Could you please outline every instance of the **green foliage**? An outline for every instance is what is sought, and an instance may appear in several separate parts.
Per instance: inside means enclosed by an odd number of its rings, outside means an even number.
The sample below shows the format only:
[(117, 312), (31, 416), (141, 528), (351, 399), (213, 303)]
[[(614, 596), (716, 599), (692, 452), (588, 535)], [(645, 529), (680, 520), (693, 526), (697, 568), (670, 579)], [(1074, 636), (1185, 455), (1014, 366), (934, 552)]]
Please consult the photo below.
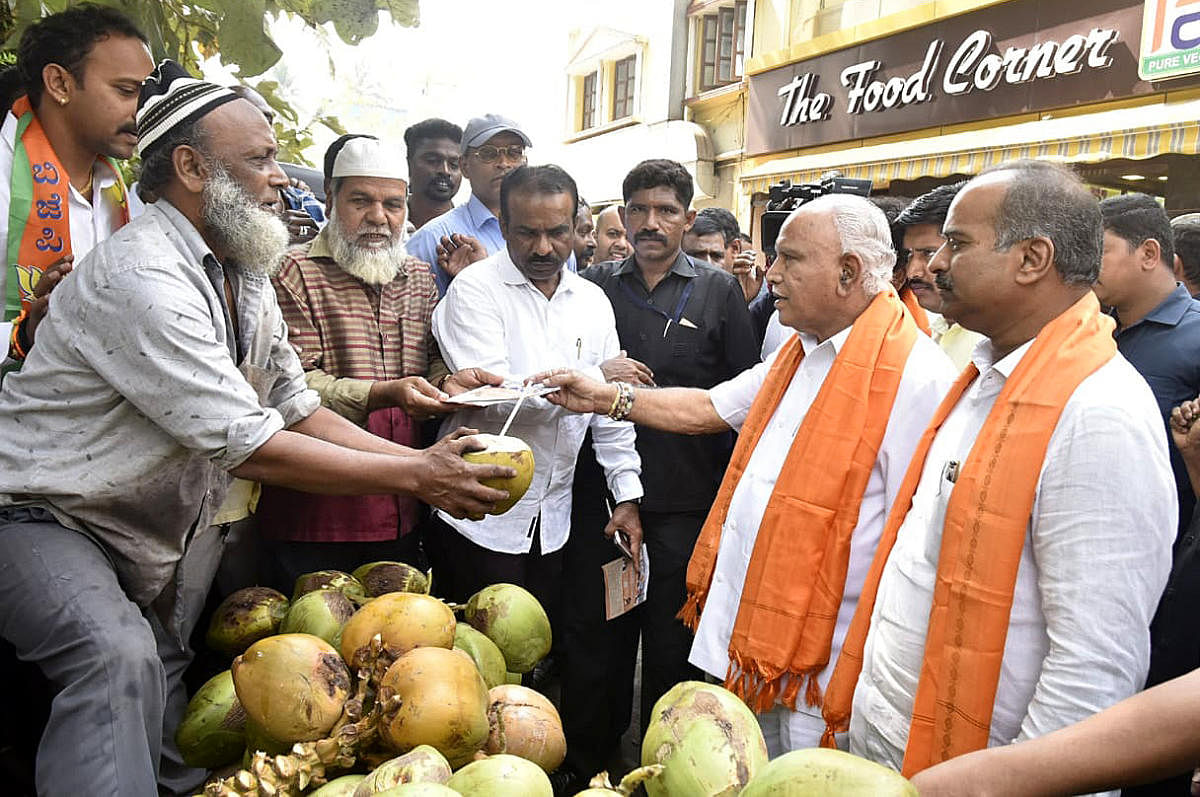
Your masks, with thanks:
[[(412, 28), (419, 24), (418, 0), (95, 0), (119, 9), (133, 19), (147, 36), (155, 59), (172, 58), (194, 74), (199, 74), (202, 61), (216, 56), (245, 83), (258, 91), (277, 112), (275, 127), (282, 159), (306, 163), (301, 151), (312, 144), (312, 129), (320, 123), (340, 134), (344, 131), (335, 117), (320, 115), (303, 125), (294, 108), (278, 93), (278, 83), (270, 80), (247, 81), (264, 73), (278, 62), (282, 52), (266, 28), (270, 18), (283, 15), (300, 20), (313, 29), (331, 22), (338, 36), (348, 44), (357, 44), (377, 31), (380, 10), (389, 14), (395, 23)], [(0, 63), (11, 63), (20, 34), (29, 24), (45, 14), (57, 12), (82, 0), (0, 0)]]

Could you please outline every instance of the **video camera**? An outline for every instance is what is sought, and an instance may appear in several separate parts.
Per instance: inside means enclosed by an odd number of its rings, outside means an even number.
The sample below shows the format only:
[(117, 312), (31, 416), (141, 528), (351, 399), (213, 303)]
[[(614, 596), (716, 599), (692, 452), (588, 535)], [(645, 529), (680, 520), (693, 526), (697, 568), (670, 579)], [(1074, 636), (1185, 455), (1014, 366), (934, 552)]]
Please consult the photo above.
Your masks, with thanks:
[(794, 185), (787, 179), (768, 187), (769, 197), (766, 210), (761, 219), (760, 225), (762, 246), (769, 258), (774, 258), (776, 253), (775, 245), (782, 225), (792, 211), (819, 197), (831, 194), (849, 194), (867, 197), (871, 194), (872, 180), (848, 178), (838, 176), (825, 178), (819, 182)]

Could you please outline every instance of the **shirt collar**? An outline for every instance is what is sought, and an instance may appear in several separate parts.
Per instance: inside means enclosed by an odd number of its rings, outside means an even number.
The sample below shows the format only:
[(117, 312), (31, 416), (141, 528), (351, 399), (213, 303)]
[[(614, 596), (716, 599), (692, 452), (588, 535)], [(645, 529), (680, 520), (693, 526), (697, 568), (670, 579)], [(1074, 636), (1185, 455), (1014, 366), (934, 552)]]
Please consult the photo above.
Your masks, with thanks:
[[(504, 283), (510, 285), (528, 285), (530, 289), (541, 292), (525, 275), (521, 273), (512, 260), (508, 250), (506, 246), (496, 253), (498, 264), (499, 275)], [(561, 272), (560, 280), (554, 295), (573, 291), (581, 277), (569, 270), (564, 262)]]
[(817, 337), (809, 333), (803, 332), (798, 333), (806, 356), (810, 355), (817, 349), (823, 346), (828, 346), (832, 348), (835, 358), (850, 335), (853, 325), (845, 328), (822, 342), (818, 342)]
[[(695, 278), (699, 272), (689, 256), (680, 250), (669, 272), (685, 278)], [(630, 255), (615, 268), (613, 274), (618, 275), (639, 273), (639, 268), (636, 263), (636, 255)]]
[(498, 225), (498, 220), (494, 214), (472, 193), (469, 199), (465, 206), (466, 212), (475, 228), (481, 228), (490, 220), (495, 220)]
[(1178, 325), (1192, 305), (1193, 300), (1184, 285), (1177, 283), (1175, 289), (1156, 307), (1144, 317), (1143, 321), (1151, 321), (1170, 326)]
[(160, 197), (157, 201), (147, 206), (147, 213), (157, 213), (162, 215), (173, 230), (178, 236), (170, 236), (180, 251), (189, 256), (192, 262), (200, 265), (209, 257), (216, 261), (211, 249), (191, 222), (165, 198)]
[(974, 348), (971, 359), (980, 373), (984, 374), (990, 369), (994, 369), (1007, 379), (1013, 372), (1035, 341), (1036, 337), (1026, 342), (998, 360), (995, 359), (996, 354), (990, 339), (985, 337)]

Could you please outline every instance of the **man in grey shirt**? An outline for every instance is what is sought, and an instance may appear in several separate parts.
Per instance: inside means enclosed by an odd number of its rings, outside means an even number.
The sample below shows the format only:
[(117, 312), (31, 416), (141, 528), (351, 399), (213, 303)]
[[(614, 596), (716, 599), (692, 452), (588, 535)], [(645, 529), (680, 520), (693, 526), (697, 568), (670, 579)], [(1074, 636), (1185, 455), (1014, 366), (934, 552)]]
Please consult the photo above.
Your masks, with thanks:
[(480, 485), (478, 480), (512, 473), (510, 469), (468, 465), (460, 453), (476, 444), (460, 435), (418, 452), (371, 435), (320, 406), (289, 343), (268, 275), (287, 243), (287, 232), (268, 207), (287, 180), (275, 161), (276, 141), (261, 112), (223, 88), (193, 79), (166, 61), (144, 84), (138, 115), (142, 184), (160, 198), (142, 215), (92, 251), (56, 291), (24, 370), (7, 378), (0, 394), (0, 633), (24, 660), (36, 662), (58, 689), (37, 759), (39, 793), (145, 795), (194, 789), (204, 773), (167, 772), (168, 749), (183, 706), (177, 671), (163, 665), (185, 648), (220, 554), (219, 530), (209, 525), (233, 476), (305, 490), (349, 494), (412, 493), (456, 516), (483, 512), (506, 494)]

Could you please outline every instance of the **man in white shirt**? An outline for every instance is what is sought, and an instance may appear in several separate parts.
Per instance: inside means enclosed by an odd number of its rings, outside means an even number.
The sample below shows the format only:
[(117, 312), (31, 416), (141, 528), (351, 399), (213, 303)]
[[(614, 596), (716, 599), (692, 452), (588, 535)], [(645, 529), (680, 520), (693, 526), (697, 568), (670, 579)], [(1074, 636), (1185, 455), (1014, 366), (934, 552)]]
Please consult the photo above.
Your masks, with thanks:
[[(25, 30), (17, 53), (25, 96), (5, 115), (0, 129), (0, 246), (4, 246), (4, 268), (0, 270), (0, 292), (5, 304), (0, 330), (4, 351), (9, 352), (13, 321), (33, 297), (32, 291), (44, 271), (47, 277), (21, 326), (12, 354), (19, 360), (32, 344), (34, 328), (46, 309), (48, 297), (43, 296), (88, 251), (128, 220), (127, 193), (113, 159), (129, 159), (136, 143), (135, 113), (140, 84), (154, 66), (144, 36), (121, 12), (105, 7), (83, 6), (45, 17)], [(26, 221), (10, 227), (11, 213)], [(24, 241), (34, 231), (42, 236), (38, 241)], [(14, 172), (14, 162), (25, 163), (25, 171)]]
[[(515, 383), (546, 368), (568, 366), (583, 369), (601, 379), (600, 363), (619, 354), (619, 346), (612, 308), (602, 290), (564, 267), (572, 251), (578, 196), (573, 178), (556, 166), (520, 167), (505, 178), (500, 191), (501, 225), (507, 246), (458, 275), (433, 313), (433, 330), (446, 363), (453, 370), (478, 367)], [(641, 530), (637, 504), (643, 494), (633, 426), (598, 415), (582, 416), (568, 413), (541, 398), (525, 398), (507, 434), (523, 439), (534, 450), (534, 480), (522, 499), (505, 514), (476, 520), (456, 519), (439, 511), (433, 519), (429, 553), (441, 594), (460, 602), (487, 584), (506, 581), (527, 587), (544, 605), (554, 626), (559, 598), (563, 548), (570, 532), (571, 490), (576, 459), (586, 431), (591, 428), (594, 447), (616, 505), (605, 533), (611, 537), (618, 528), (627, 533), (635, 551), (640, 550)], [(441, 428), (447, 433), (468, 420), (484, 432), (499, 433), (512, 407), (511, 403), (483, 409), (466, 409), (448, 417)]]
[[(579, 373), (539, 374), (562, 391), (547, 398), (582, 413), (627, 405), (626, 415), (636, 423), (667, 431), (696, 434), (735, 429), (742, 435), (688, 568), (688, 603), (680, 615), (696, 629), (690, 661), (741, 694), (757, 711), (771, 755), (818, 744), (825, 726), (820, 714), (821, 696), (867, 574), (886, 515), (920, 435), (954, 376), (949, 362), (903, 308), (889, 282), (894, 259), (889, 228), (882, 212), (860, 197), (831, 194), (796, 210), (781, 229), (777, 257), (767, 275), (782, 321), (798, 334), (766, 361), (709, 390), (694, 388), (633, 389), (619, 384), (600, 384)], [(762, 660), (759, 679), (733, 659), (755, 656), (754, 630), (745, 646), (738, 640), (741, 620), (772, 600), (759, 592), (765, 586), (785, 592), (789, 619), (773, 618), (760, 626), (766, 636), (798, 636), (794, 647), (820, 646), (813, 661), (775, 666)], [(820, 470), (838, 474), (831, 502), (809, 516), (802, 486)], [(885, 372), (892, 379), (888, 400), (863, 401), (857, 424), (841, 424), (837, 411), (869, 387), (873, 398), (884, 393)], [(826, 606), (807, 593), (792, 598), (787, 581), (812, 585), (826, 576), (830, 580)], [(822, 563), (806, 560), (807, 552), (828, 546), (839, 567), (826, 573)], [(847, 436), (856, 456), (825, 442), (825, 436)], [(707, 550), (714, 559), (707, 582), (700, 578)], [(836, 518), (834, 533), (825, 531), (820, 515)], [(907, 343), (895, 351), (893, 342), (902, 337)], [(865, 381), (855, 382), (850, 373), (865, 374)], [(788, 572), (771, 572), (772, 561)], [(797, 539), (803, 551), (788, 548)]]
[(1044, 734), (1095, 713), (1138, 691), (1146, 675), (1149, 651), (1148, 627), (1168, 572), (1177, 504), (1162, 425), (1148, 387), (1116, 349), (1108, 320), (1089, 290), (1100, 264), (1101, 238), (1098, 204), (1072, 172), (1047, 162), (1019, 161), (992, 169), (969, 183), (951, 205), (944, 229), (946, 241), (930, 265), (946, 312), (968, 328), (986, 335), (927, 432), (884, 533), (877, 560), (846, 641), (842, 664), (863, 663), (835, 673), (826, 703), (845, 700), (843, 716), (826, 715), (835, 731), (849, 722), (851, 752), (911, 774), (958, 754)]

